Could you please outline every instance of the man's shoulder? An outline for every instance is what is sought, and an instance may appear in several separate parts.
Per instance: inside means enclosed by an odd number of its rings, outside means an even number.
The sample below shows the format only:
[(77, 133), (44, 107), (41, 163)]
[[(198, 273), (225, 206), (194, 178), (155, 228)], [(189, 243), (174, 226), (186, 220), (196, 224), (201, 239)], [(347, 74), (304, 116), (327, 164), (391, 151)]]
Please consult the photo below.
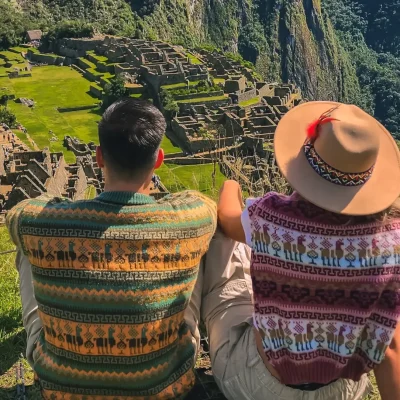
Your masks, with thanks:
[(30, 221), (38, 219), (42, 216), (44, 217), (51, 213), (52, 217), (56, 216), (58, 211), (61, 213), (78, 208), (89, 208), (91, 200), (74, 201), (73, 203), (69, 198), (53, 196), (46, 193), (38, 197), (24, 200), (15, 205), (7, 214), (7, 219), (11, 219), (17, 217), (20, 223), (24, 223), (24, 221), (30, 220)]

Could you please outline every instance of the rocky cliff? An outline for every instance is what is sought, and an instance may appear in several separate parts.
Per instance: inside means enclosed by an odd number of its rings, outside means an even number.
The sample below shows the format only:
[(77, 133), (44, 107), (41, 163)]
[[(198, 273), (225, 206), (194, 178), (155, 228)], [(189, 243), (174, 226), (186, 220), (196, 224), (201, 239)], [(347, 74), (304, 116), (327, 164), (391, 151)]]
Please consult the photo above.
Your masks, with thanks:
[(339, 43), (329, 18), (321, 12), (321, 0), (185, 0), (161, 0), (151, 7), (144, 5), (141, 11), (141, 27), (143, 34), (168, 40), (177, 41), (189, 46), (207, 42), (229, 52), (240, 52), (245, 59), (253, 62), (262, 76), (269, 81), (293, 82), (300, 86), (305, 96), (310, 99), (329, 99), (345, 101), (356, 101), (361, 93), (355, 71), (347, 54)]
[(304, 96), (310, 100), (319, 99), (329, 99), (355, 103), (373, 113), (395, 134), (400, 135), (400, 115), (397, 111), (400, 104), (400, 79), (398, 73), (400, 66), (400, 31), (396, 16), (400, 14), (400, 0), (253, 0), (11, 0), (0, 0), (0, 22), (4, 30), (0, 34), (0, 47), (20, 40), (23, 29), (38, 27), (46, 30), (65, 20), (79, 20), (93, 25), (95, 31), (110, 34), (165, 40), (190, 47), (212, 45), (228, 52), (239, 53), (246, 59), (254, 63), (259, 73), (268, 81), (293, 82), (301, 88)]

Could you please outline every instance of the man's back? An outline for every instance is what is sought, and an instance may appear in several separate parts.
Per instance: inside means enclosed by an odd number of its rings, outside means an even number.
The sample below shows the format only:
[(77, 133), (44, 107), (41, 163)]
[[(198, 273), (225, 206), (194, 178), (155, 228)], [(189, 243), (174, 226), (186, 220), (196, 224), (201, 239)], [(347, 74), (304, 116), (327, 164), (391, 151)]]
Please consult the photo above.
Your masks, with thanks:
[(16, 244), (23, 249), (31, 262), (35, 294), (44, 328), (34, 351), (34, 368), (42, 384), (45, 398), (113, 398), (175, 398), (188, 392), (194, 381), (192, 369), (195, 353), (191, 335), (186, 326), (183, 317), (196, 280), (200, 259), (207, 249), (216, 224), (215, 207), (211, 201), (194, 192), (184, 192), (156, 202), (149, 196), (124, 192), (105, 192), (92, 201), (72, 202), (39, 198), (21, 203), (9, 213), (7, 219), (10, 231)]

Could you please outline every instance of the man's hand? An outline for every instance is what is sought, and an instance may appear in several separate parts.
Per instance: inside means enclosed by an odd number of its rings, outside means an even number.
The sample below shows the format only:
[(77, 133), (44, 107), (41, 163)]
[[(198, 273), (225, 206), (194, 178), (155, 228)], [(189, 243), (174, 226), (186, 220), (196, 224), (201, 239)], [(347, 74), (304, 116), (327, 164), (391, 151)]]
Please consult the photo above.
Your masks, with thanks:
[(220, 196), (218, 204), (218, 218), (219, 224), (225, 235), (234, 240), (244, 243), (246, 242), (245, 238), (245, 234), (242, 226), (241, 219), (242, 210), (244, 206), (242, 196), (240, 185), (236, 181), (228, 180), (223, 185), (220, 191)]

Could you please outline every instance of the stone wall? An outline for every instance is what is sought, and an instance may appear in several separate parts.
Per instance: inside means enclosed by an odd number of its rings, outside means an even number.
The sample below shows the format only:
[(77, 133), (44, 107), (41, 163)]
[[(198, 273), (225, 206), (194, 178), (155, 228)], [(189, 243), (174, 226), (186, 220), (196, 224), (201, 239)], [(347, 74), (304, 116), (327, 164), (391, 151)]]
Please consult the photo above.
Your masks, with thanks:
[(26, 169), (28, 169), (33, 172), (33, 173), (44, 185), (46, 182), (48, 178), (49, 180), (50, 176), (50, 175), (46, 169), (36, 160), (35, 159), (31, 159), (28, 163), (26, 167)]
[(91, 84), (90, 87), (90, 93), (94, 96), (99, 99), (102, 99), (103, 95), (103, 89), (96, 84)]
[(46, 188), (48, 193), (55, 196), (60, 196), (64, 193), (64, 189), (68, 181), (68, 173), (66, 169), (67, 165), (63, 156), (59, 159), (59, 163), (55, 173), (46, 183)]
[(186, 165), (199, 165), (208, 164), (214, 161), (210, 158), (190, 157), (177, 157), (171, 159), (165, 160), (165, 164)]
[(35, 53), (29, 50), (28, 51), (28, 59), (34, 62), (43, 64), (54, 65), (63, 65), (65, 60), (65, 57), (51, 55), (38, 53)]
[(257, 90), (254, 88), (247, 88), (244, 92), (229, 94), (229, 96), (232, 100), (233, 104), (237, 104), (251, 100), (257, 97)]
[[(206, 106), (210, 109), (218, 109), (219, 107), (223, 107), (229, 105), (231, 102), (230, 98), (228, 98), (221, 100), (209, 101), (205, 102)], [(180, 112), (182, 112), (189, 111), (193, 103), (191, 103), (179, 102), (178, 104), (180, 108)]]
[(80, 166), (79, 165), (77, 172), (76, 177), (77, 175), (77, 181), (75, 187), (76, 190), (74, 200), (83, 200), (85, 197), (85, 192), (88, 186), (86, 176), (84, 171), (82, 167)]
[(177, 101), (182, 100), (186, 100), (199, 98), (218, 97), (223, 95), (224, 93), (221, 89), (220, 91), (216, 91), (199, 93), (193, 93), (185, 95), (174, 95), (174, 99)]
[(2, 146), (0, 148), (0, 177), (5, 176), (6, 174), (5, 167), (4, 169), (5, 155), (4, 150)]

